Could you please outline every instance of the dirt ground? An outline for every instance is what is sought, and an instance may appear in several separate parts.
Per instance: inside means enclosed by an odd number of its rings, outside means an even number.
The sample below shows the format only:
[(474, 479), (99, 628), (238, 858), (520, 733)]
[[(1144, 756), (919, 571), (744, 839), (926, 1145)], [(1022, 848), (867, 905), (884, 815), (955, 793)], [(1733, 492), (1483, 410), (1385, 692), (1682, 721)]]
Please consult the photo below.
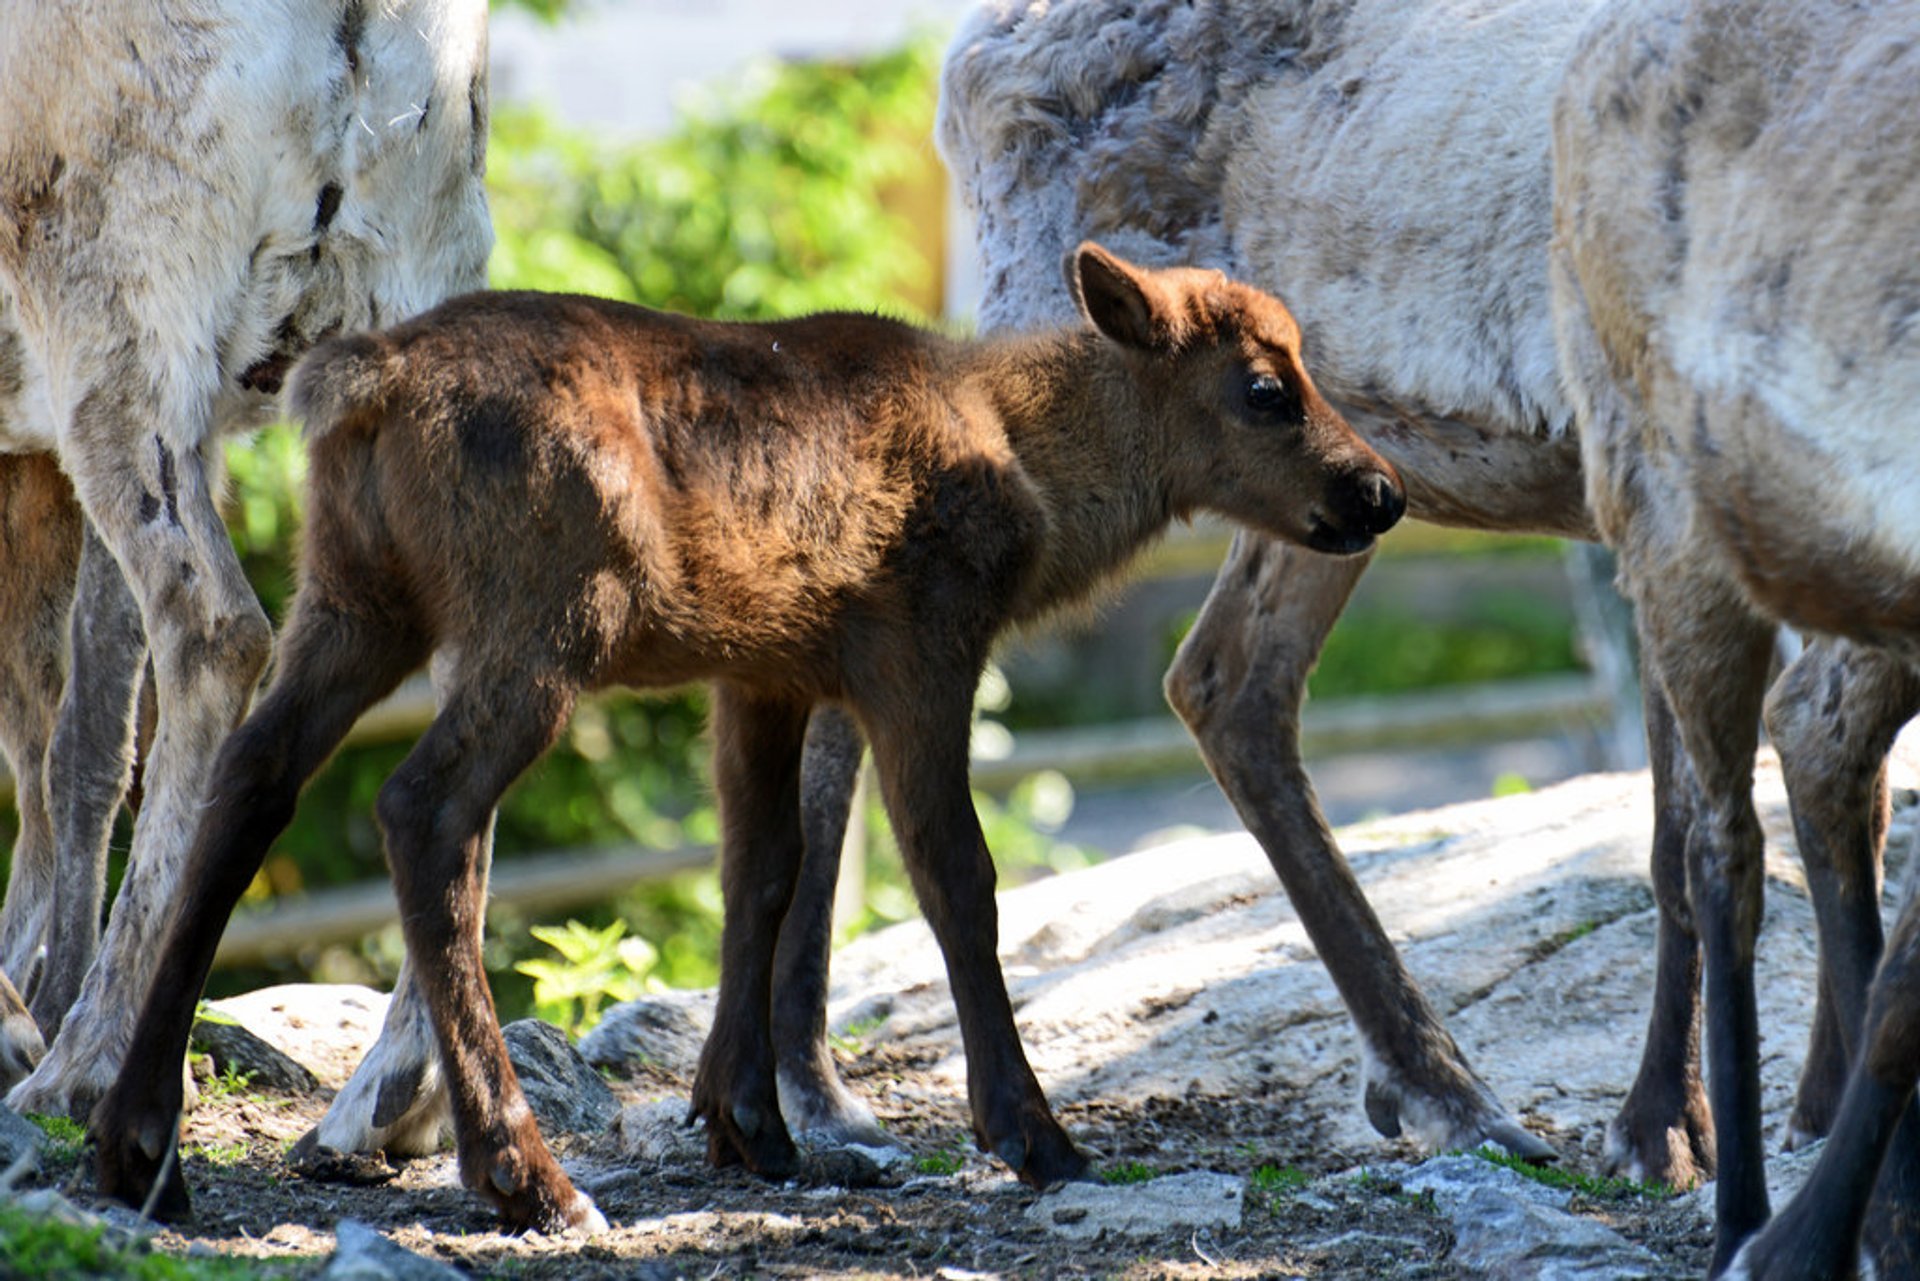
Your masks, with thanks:
[[(524, 1277), (973, 1276), (1447, 1278), (1471, 1275), (1452, 1262), (1454, 1222), (1396, 1184), (1395, 1164), (1421, 1158), (1409, 1144), (1375, 1135), (1358, 1104), (1361, 1050), (1340, 1000), (1258, 847), (1242, 833), (1187, 840), (1000, 895), (1001, 959), (1028, 1053), (1064, 1124), (1107, 1177), (1213, 1171), (1251, 1180), (1238, 1226), (1143, 1237), (1069, 1238), (1035, 1194), (971, 1148), (964, 1098), (965, 1067), (937, 950), (918, 922), (859, 939), (836, 955), (829, 1013), (842, 1074), (912, 1156), (866, 1186), (844, 1187), (845, 1163), (822, 1157), (790, 1185), (707, 1168), (699, 1148), (649, 1160), (625, 1156), (617, 1131), (549, 1136), (564, 1165), (613, 1224), (593, 1241), (504, 1236), (480, 1201), (459, 1187), (450, 1154), (412, 1161), (375, 1187), (317, 1182), (291, 1172), (283, 1154), (318, 1118), (380, 1019), (378, 996), (359, 1004), (355, 1045), (279, 1044), (325, 1083), (310, 1095), (209, 1088), (188, 1121), (183, 1152), (197, 1217), (157, 1237), (158, 1248), (304, 1261), (316, 1272), (341, 1218), (358, 1218), (412, 1251), (479, 1275)], [(1560, 1154), (1559, 1169), (1599, 1176), (1604, 1131), (1632, 1078), (1647, 1015), (1655, 918), (1644, 860), (1651, 820), (1645, 775), (1589, 776), (1537, 793), (1380, 820), (1341, 833), (1355, 871), (1412, 969), (1497, 1097)], [(1806, 1040), (1814, 981), (1812, 924), (1776, 769), (1766, 766), (1757, 788), (1768, 839), (1767, 919), (1760, 945), (1763, 1092), (1769, 1150), (1777, 1152)], [(627, 1104), (686, 1098), (712, 995), (687, 992), (613, 1011), (583, 1046)], [(1649, 1250), (1655, 1275), (1704, 1276), (1711, 1242), (1703, 1213), (1685, 1201), (1591, 1189), (1570, 1207)], [(86, 1204), (93, 1180), (78, 1149), (61, 1149), (42, 1178)], [(1920, 810), (1906, 792), (1889, 847), (1889, 894), (1908, 862)]]
[[(847, 1076), (874, 1100), (877, 1115), (921, 1160), (879, 1186), (851, 1189), (824, 1183), (818, 1173), (781, 1186), (693, 1161), (647, 1166), (627, 1162), (609, 1135), (559, 1137), (554, 1146), (571, 1175), (592, 1193), (614, 1228), (591, 1242), (503, 1234), (478, 1200), (458, 1187), (450, 1153), (405, 1163), (390, 1182), (365, 1188), (315, 1182), (291, 1174), (282, 1156), (292, 1140), (319, 1118), (327, 1093), (301, 1097), (251, 1089), (203, 1101), (189, 1121), (183, 1151), (196, 1211), (190, 1225), (161, 1232), (153, 1244), (170, 1254), (200, 1251), (318, 1265), (333, 1249), (333, 1227), (342, 1217), (360, 1219), (410, 1250), (478, 1275), (530, 1278), (801, 1276), (889, 1277), (972, 1276), (1450, 1278), (1468, 1275), (1444, 1261), (1453, 1243), (1445, 1220), (1385, 1177), (1359, 1177), (1355, 1168), (1417, 1154), (1387, 1143), (1358, 1154), (1329, 1147), (1283, 1088), (1255, 1098), (1157, 1097), (1135, 1106), (1082, 1103), (1062, 1107), (1062, 1120), (1107, 1170), (1136, 1162), (1160, 1174), (1200, 1168), (1249, 1175), (1263, 1165), (1327, 1176), (1305, 1187), (1250, 1192), (1240, 1229), (1077, 1242), (1028, 1219), (1037, 1195), (972, 1151), (949, 1174), (945, 1159), (963, 1152), (965, 1108), (926, 1074), (926, 1056), (882, 1050), (842, 1059)], [(1703, 1275), (1710, 1241), (1695, 1217), (1673, 1203), (1630, 1196), (1574, 1204), (1672, 1264), (1674, 1275)], [(685, 1095), (689, 1081), (660, 1071), (613, 1083), (623, 1101)], [(84, 1205), (92, 1176), (71, 1152), (49, 1172)], [(1595, 1152), (1572, 1160), (1591, 1167)]]

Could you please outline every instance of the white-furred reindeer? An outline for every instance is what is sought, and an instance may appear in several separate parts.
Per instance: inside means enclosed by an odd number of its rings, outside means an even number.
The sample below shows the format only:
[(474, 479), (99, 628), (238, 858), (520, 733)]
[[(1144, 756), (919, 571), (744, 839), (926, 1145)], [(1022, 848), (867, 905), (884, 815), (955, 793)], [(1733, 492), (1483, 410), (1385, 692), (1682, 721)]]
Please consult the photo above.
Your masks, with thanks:
[[(267, 417), (290, 362), (327, 333), (398, 320), (482, 282), (491, 236), (482, 181), (487, 121), (485, 0), (89, 0), (0, 6), (0, 502), (4, 623), (0, 717), (23, 820), (0, 932), (0, 960), (27, 989), (41, 1026), (60, 1029), (37, 1069), (8, 1096), (15, 1108), (84, 1114), (117, 1071), (178, 893), (177, 878), (214, 750), (241, 716), (268, 655), (271, 634), (216, 511), (222, 435)], [(128, 782), (135, 694), (150, 656), (157, 711), (128, 872), (93, 964), (107, 827)], [(417, 1017), (417, 1004), (401, 1000), (393, 1019)]]
[[(1753, 959), (1762, 906), (1763, 843), (1750, 792), (1757, 723), (1776, 621), (1855, 643), (1837, 683), (1787, 682), (1769, 697), (1769, 726), (1791, 726), (1799, 746), (1881, 740), (1916, 709), (1920, 655), (1920, 469), (1914, 454), (1920, 407), (1920, 156), (1912, 126), (1920, 101), (1920, 5), (1907, 0), (1864, 6), (1833, 0), (1634, 0), (1612, 6), (1583, 39), (1555, 106), (1553, 294), (1564, 368), (1579, 415), (1591, 507), (1638, 608), (1647, 678), (1665, 692), (1698, 784), (1684, 872), (1706, 958), (1708, 1055), (1713, 1112), (1721, 1138), (1714, 1267), (1757, 1278), (1853, 1276), (1863, 1235), (1874, 1276), (1914, 1276), (1920, 1269), (1920, 1131), (1911, 1102), (1920, 1061), (1920, 903), (1908, 896), (1868, 992), (1864, 981), (1882, 944), (1877, 871), (1865, 845), (1827, 872), (1839, 885), (1812, 884), (1821, 921), (1822, 997), (1835, 997), (1838, 1038), (1855, 1052), (1831, 1138), (1799, 1196), (1737, 1255), (1767, 1218)], [(1861, 803), (1871, 770), (1855, 770), (1846, 801)]]

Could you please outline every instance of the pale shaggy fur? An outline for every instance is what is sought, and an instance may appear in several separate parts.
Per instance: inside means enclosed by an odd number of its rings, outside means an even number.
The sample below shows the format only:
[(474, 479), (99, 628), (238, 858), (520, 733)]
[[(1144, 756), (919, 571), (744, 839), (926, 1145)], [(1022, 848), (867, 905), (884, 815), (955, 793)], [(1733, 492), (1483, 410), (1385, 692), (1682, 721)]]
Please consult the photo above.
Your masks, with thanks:
[[(482, 282), (491, 236), (482, 181), (486, 132), (486, 9), (483, 0), (78, 0), (0, 6), (0, 450), (58, 452), (92, 530), (83, 559), (74, 641), (89, 646), (81, 620), (122, 615), (133, 641), (102, 641), (101, 663), (138, 672), (143, 630), (163, 713), (148, 761), (131, 865), (100, 951), (46, 1059), (8, 1101), (36, 1111), (84, 1110), (115, 1073), (166, 922), (211, 752), (242, 712), (267, 653), (268, 630), (216, 514), (220, 433), (258, 423), (270, 412), (286, 363), (327, 332), (390, 322)], [(96, 721), (101, 728), (23, 788), (45, 786), (70, 811), (110, 812), (124, 786), (128, 695), (69, 689), (62, 724)], [(98, 857), (68, 841), (62, 860)], [(9, 897), (9, 919), (35, 909)], [(32, 643), (59, 647), (57, 632)]]
[[(1640, 610), (1647, 672), (1665, 688), (1702, 789), (1687, 865), (1706, 953), (1714, 1118), (1722, 1136), (1715, 1270), (1767, 1219), (1751, 955), (1761, 916), (1762, 847), (1750, 797), (1755, 709), (1766, 678), (1766, 639), (1776, 619), (1865, 645), (1854, 661), (1887, 691), (1875, 708), (1843, 706), (1840, 685), (1789, 684), (1770, 698), (1769, 719), (1814, 724), (1828, 740), (1859, 739), (1861, 711), (1885, 734), (1920, 707), (1920, 475), (1912, 461), (1920, 383), (1920, 159), (1911, 130), (1920, 98), (1920, 6), (1908, 0), (1862, 7), (1832, 0), (1636, 0), (1620, 3), (1586, 37), (1556, 105), (1554, 289), (1564, 367), (1579, 408), (1591, 505)], [(1920, 1157), (1911, 1106), (1920, 1052), (1920, 907), (1903, 905), (1868, 995), (1861, 981), (1880, 948), (1879, 887), (1873, 866), (1844, 867), (1862, 901), (1836, 929), (1810, 859), (1810, 884), (1823, 914), (1821, 957), (1861, 952), (1842, 991), (1841, 1030), (1858, 1048), (1829, 1143), (1800, 1195), (1747, 1246), (1733, 1273), (1753, 1277), (1852, 1275), (1861, 1236), (1878, 1276), (1910, 1276), (1920, 1267)]]
[(1212, 263), (1284, 293), (1303, 323), (1326, 388), (1352, 414), (1437, 413), (1505, 433), (1563, 432), (1572, 414), (1559, 387), (1547, 307), (1548, 111), (1559, 65), (1594, 4), (1425, 0), (1415, 3), (1179, 3), (1016, 3), (986, 5), (960, 29), (945, 74), (939, 141), (975, 211), (987, 285), (980, 318), (985, 327), (1027, 327), (1070, 314), (1056, 278), (1033, 267), (1088, 234), (1150, 261)]

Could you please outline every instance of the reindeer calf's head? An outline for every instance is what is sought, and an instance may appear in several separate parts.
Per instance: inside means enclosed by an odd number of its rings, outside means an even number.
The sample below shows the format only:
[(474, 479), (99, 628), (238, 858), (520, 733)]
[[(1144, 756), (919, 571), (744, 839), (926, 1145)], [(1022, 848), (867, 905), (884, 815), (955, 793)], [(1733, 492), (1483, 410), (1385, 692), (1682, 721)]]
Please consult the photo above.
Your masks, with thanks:
[(1090, 242), (1081, 245), (1068, 260), (1069, 282), (1086, 317), (1106, 338), (1140, 357), (1133, 362), (1146, 402), (1163, 421), (1171, 473), (1177, 480), (1176, 502), (1210, 510), (1324, 553), (1348, 554), (1365, 550), (1405, 512), (1405, 492), (1395, 472), (1319, 394), (1300, 360), (1300, 328), (1279, 300), (1215, 271), (1187, 268), (1142, 270)]

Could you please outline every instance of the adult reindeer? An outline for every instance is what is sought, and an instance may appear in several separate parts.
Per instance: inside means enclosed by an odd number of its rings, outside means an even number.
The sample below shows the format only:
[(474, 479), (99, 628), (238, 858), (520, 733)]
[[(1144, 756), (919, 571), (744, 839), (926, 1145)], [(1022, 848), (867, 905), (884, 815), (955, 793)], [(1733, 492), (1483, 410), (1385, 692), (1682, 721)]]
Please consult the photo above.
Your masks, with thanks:
[[(1716, 1271), (1766, 1218), (1753, 957), (1761, 913), (1762, 841), (1750, 794), (1756, 723), (1774, 620), (1854, 641), (1855, 681), (1883, 694), (1864, 727), (1827, 687), (1802, 681), (1774, 694), (1772, 723), (1794, 722), (1837, 743), (1882, 731), (1915, 711), (1920, 648), (1920, 469), (1914, 462), (1916, 404), (1920, 406), (1920, 154), (1911, 131), (1920, 96), (1920, 3), (1854, 5), (1832, 0), (1638, 0), (1613, 6), (1582, 41), (1556, 105), (1554, 292), (1561, 350), (1582, 428), (1591, 506), (1639, 609), (1646, 669), (1670, 701), (1699, 788), (1685, 871), (1706, 956), (1712, 1105), (1721, 1136)], [(1833, 1137), (1800, 1196), (1745, 1252), (1734, 1270), (1763, 1278), (1853, 1276), (1861, 1227), (1878, 1276), (1920, 1273), (1920, 1125), (1912, 1101), (1920, 1059), (1920, 902), (1909, 894), (1866, 1003), (1853, 976), (1825, 980), (1840, 998), (1838, 1033), (1858, 1047)], [(1857, 860), (1839, 870), (1851, 893), (1822, 903), (1822, 955), (1868, 964), (1881, 936), (1873, 865)]]
[[(17, 4), (0, 7), (0, 451), (9, 653), (0, 703), (23, 819), (0, 936), (1, 962), (33, 976), (33, 1009), (43, 1027), (61, 1029), (36, 1071), (8, 1097), (16, 1108), (84, 1113), (118, 1069), (172, 904), (212, 753), (243, 711), (268, 652), (269, 630), (216, 512), (221, 434), (262, 420), (292, 359), (325, 333), (398, 319), (481, 281), (490, 238), (484, 199), (486, 20), (484, 0), (321, 0), (265, 7), (234, 0), (101, 0), (84, 6)], [(150, 653), (159, 713), (127, 875), (93, 966), (107, 825), (127, 783), (134, 692)], [(76, 593), (64, 699), (55, 727), (68, 599)]]
[[(1030, 327), (1067, 305), (1040, 266), (1082, 234), (1100, 234), (1144, 259), (1215, 263), (1285, 292), (1306, 320), (1308, 348), (1327, 394), (1406, 479), (1412, 514), (1438, 523), (1591, 538), (1572, 409), (1556, 368), (1548, 274), (1550, 114), (1554, 88), (1582, 27), (1603, 6), (1532, 0), (1490, 7), (1447, 0), (1209, 4), (1079, 0), (1053, 5), (988, 4), (957, 35), (945, 72), (939, 141), (979, 219), (987, 328)], [(1260, 839), (1356, 1021), (1366, 1050), (1365, 1107), (1376, 1128), (1442, 1148), (1493, 1140), (1533, 1158), (1550, 1151), (1499, 1107), (1407, 972), (1332, 840), (1301, 762), (1297, 732), (1306, 676), (1366, 561), (1330, 559), (1242, 532), (1167, 680), (1168, 694), (1248, 828)], [(1646, 691), (1656, 808), (1652, 866), (1659, 911), (1658, 978), (1642, 1067), (1608, 1134), (1609, 1160), (1641, 1177), (1685, 1184), (1714, 1170), (1714, 1133), (1697, 1066), (1699, 962), (1682, 854), (1699, 796), (1658, 683)], [(1782, 688), (1823, 690), (1856, 732), (1835, 738), (1783, 699), (1775, 723), (1812, 879), (1847, 887), (1822, 899), (1823, 919), (1860, 911), (1884, 824), (1884, 748), (1900, 719), (1888, 696), (1902, 678), (1839, 644), (1809, 647)], [(1851, 975), (1826, 982), (1793, 1126), (1800, 1136), (1825, 1132), (1846, 1067), (1836, 1008), (1865, 986), (1858, 945), (1844, 942)], [(795, 964), (784, 1080), (825, 1114), (847, 1116), (822, 1054), (803, 1052), (803, 1011), (818, 1010), (824, 985), (824, 929), (814, 926), (810, 965)], [(824, 841), (811, 855), (787, 934), (827, 903), (832, 870)], [(815, 773), (820, 813), (850, 788), (851, 748), (843, 731)]]

